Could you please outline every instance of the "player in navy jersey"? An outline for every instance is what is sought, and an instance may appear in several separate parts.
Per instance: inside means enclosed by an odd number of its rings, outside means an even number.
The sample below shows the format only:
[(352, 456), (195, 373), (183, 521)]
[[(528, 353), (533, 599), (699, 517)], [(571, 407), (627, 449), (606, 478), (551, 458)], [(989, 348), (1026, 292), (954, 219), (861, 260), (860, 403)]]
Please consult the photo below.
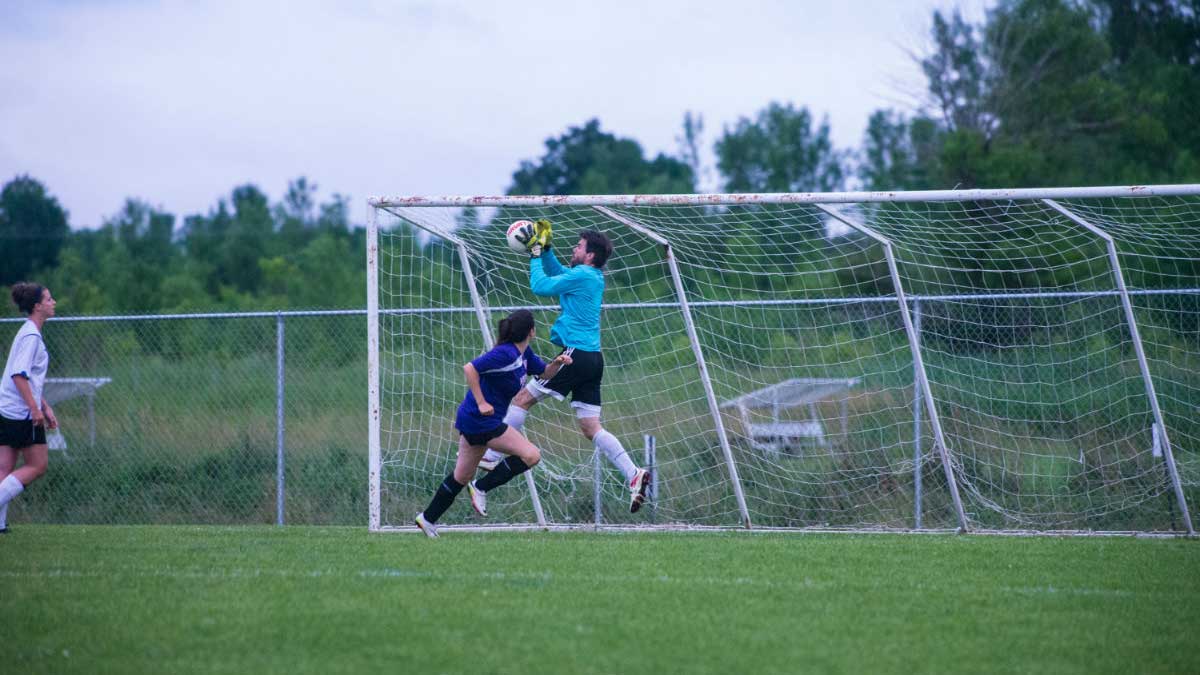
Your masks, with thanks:
[[(572, 251), (569, 268), (563, 266), (550, 249), (551, 225), (548, 220), (540, 220), (516, 235), (519, 240), (525, 241), (530, 253), (530, 288), (535, 295), (558, 298), (563, 311), (552, 326), (550, 340), (573, 358), (573, 364), (554, 375), (546, 375), (533, 379), (517, 395), (504, 420), (512, 428), (521, 429), (529, 409), (543, 398), (550, 397), (562, 401), (569, 395), (576, 415), (580, 432), (621, 471), (630, 490), (630, 513), (636, 513), (644, 502), (649, 484), (649, 472), (635, 464), (618, 439), (601, 425), (601, 386), (604, 370), (604, 360), (600, 344), (600, 319), (605, 280), (602, 270), (613, 250), (612, 243), (604, 233), (592, 230), (581, 232), (578, 242)], [(489, 469), (503, 458), (490, 450), (480, 463), (480, 468)]]
[[(473, 508), (482, 516), (486, 516), (486, 493), (508, 482), (540, 462), (541, 452), (519, 432), (503, 421), (514, 395), (521, 390), (526, 374), (553, 377), (561, 367), (572, 362), (570, 355), (561, 354), (547, 365), (528, 345), (535, 334), (533, 314), (527, 310), (517, 310), (499, 323), (497, 346), (463, 366), (468, 391), (457, 410), (454, 427), (460, 432), (459, 447), (455, 468), (440, 485), (428, 507), (416, 516), (415, 523), (429, 538), (438, 536), (436, 523), (464, 487), (468, 487)], [(488, 447), (508, 455), (488, 474), (478, 481), (471, 481), (481, 458)]]

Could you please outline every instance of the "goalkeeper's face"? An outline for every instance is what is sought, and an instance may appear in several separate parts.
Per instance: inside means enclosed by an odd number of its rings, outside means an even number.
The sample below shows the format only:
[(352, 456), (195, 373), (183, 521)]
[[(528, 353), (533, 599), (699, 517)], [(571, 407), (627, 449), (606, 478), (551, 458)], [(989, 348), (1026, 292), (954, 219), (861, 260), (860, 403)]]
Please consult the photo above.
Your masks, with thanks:
[(594, 254), (589, 254), (587, 248), (587, 241), (581, 238), (572, 251), (571, 266), (590, 264)]

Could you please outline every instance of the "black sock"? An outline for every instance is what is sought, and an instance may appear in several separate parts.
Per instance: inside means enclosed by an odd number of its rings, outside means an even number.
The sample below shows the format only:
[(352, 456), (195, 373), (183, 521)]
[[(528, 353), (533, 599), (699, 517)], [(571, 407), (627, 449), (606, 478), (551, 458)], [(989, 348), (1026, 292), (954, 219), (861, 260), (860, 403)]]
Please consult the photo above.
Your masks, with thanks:
[(451, 472), (436, 491), (429, 505), (424, 512), (425, 519), (429, 522), (435, 523), (454, 501), (456, 497), (465, 486), (457, 482)]
[(514, 477), (530, 469), (518, 456), (508, 456), (486, 475), (475, 482), (476, 488), (487, 492), (510, 481)]

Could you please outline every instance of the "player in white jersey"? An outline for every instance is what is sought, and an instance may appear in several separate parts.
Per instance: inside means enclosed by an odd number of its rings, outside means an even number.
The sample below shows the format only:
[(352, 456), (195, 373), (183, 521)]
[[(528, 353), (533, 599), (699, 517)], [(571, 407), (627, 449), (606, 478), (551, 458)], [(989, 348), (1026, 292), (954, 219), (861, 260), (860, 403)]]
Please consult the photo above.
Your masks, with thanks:
[[(47, 428), (54, 429), (58, 424), (52, 408), (42, 397), (50, 358), (40, 332), (46, 320), (54, 316), (56, 303), (48, 289), (35, 283), (18, 283), (12, 287), (12, 300), (28, 318), (21, 326), (11, 346), (0, 386), (0, 533), (7, 533), (7, 508), (9, 502), (46, 471), (48, 461)], [(18, 452), (23, 455), (24, 465), (14, 470)]]

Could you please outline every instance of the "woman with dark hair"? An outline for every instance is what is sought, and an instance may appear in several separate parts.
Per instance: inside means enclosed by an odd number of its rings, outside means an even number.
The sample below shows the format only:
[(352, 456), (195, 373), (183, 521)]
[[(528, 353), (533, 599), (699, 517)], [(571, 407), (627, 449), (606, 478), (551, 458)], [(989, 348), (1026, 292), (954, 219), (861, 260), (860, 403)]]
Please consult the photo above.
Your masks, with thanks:
[[(22, 313), (28, 316), (13, 341), (0, 385), (0, 533), (7, 533), (7, 508), (9, 502), (46, 471), (48, 461), (47, 428), (53, 429), (58, 426), (52, 407), (42, 399), (49, 359), (41, 331), (46, 320), (54, 316), (56, 303), (49, 290), (38, 284), (22, 282), (12, 286), (12, 299)], [(17, 452), (23, 454), (24, 464), (18, 469), (14, 470)]]
[[(427, 508), (415, 518), (416, 525), (429, 537), (438, 537), (436, 522), (453, 502), (463, 487), (468, 487), (473, 508), (482, 516), (486, 516), (486, 493), (536, 465), (540, 460), (541, 452), (519, 432), (503, 422), (511, 400), (520, 389), (527, 374), (551, 377), (563, 366), (571, 363), (571, 356), (562, 353), (547, 365), (528, 345), (535, 334), (533, 314), (527, 310), (517, 310), (500, 322), (497, 343), (494, 348), (463, 366), (468, 391), (457, 411), (455, 427), (460, 433), (457, 461), (453, 472), (444, 479)], [(488, 447), (509, 455), (489, 473), (477, 482), (470, 480), (475, 474), (481, 457)]]

